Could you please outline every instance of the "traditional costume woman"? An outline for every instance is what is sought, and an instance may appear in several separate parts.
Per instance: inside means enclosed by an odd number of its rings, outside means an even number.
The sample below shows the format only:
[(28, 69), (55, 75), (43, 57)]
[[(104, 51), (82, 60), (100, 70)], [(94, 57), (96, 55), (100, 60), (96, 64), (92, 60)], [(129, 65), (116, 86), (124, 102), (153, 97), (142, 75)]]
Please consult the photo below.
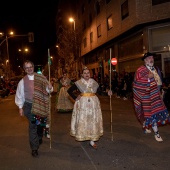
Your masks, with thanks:
[(67, 91), (71, 84), (71, 80), (67, 77), (64, 77), (60, 79), (59, 82), (59, 92), (57, 96), (56, 97), (56, 110), (59, 112), (69, 112), (73, 110), (73, 101), (71, 101), (70, 97), (67, 92)]
[[(96, 93), (99, 86), (97, 82), (93, 79), (89, 77), (89, 80), (85, 80), (84, 78), (79, 79), (81, 80), (76, 81), (74, 85), (67, 90), (69, 94), (75, 101), (73, 112), (72, 114), (71, 125), (70, 136), (74, 136), (77, 141), (82, 141), (89, 140), (93, 143), (89, 143), (95, 148), (96, 146), (94, 142), (95, 141), (97, 141), (103, 134), (103, 122), (101, 109), (100, 102), (98, 98), (95, 94)], [(80, 96), (81, 96), (79, 100), (76, 100), (77, 96), (73, 92), (78, 90), (80, 92)]]

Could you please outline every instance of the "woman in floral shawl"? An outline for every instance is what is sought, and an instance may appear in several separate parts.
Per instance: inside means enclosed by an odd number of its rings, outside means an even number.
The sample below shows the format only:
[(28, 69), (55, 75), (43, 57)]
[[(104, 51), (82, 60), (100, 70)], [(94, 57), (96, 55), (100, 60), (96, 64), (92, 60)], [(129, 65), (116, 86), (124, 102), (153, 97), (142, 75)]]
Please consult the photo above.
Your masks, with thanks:
[[(74, 137), (78, 141), (84, 141), (88, 140), (91, 142), (89, 143), (95, 150), (97, 147), (95, 141), (98, 141), (99, 139), (103, 134), (103, 122), (101, 109), (100, 102), (98, 98), (95, 94), (96, 93), (99, 86), (97, 82), (94, 79), (90, 78), (90, 72), (89, 70), (86, 66), (83, 70), (82, 77), (80, 80), (76, 81), (74, 85), (67, 90), (69, 94), (75, 101), (71, 122), (71, 128), (70, 135)], [(80, 93), (77, 97), (74, 93), (74, 91), (79, 91)]]

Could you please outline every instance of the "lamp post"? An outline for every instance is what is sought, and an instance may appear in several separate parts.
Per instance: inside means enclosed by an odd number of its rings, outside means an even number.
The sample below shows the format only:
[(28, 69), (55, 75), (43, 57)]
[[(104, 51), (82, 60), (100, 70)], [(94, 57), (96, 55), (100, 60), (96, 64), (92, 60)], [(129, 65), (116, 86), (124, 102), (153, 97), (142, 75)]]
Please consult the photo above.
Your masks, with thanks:
[(4, 34), (5, 33), (0, 32), (0, 37), (1, 37), (5, 36), (5, 40), (4, 38), (0, 43), (0, 47), (6, 40), (6, 50), (7, 56), (9, 67), (9, 75), (7, 74), (7, 78), (10, 78), (8, 76), (11, 76), (11, 71), (10, 64), (11, 62), (10, 61), (9, 52), (8, 39), (14, 37), (22, 37), (27, 36), (29, 40), (29, 42), (34, 42), (34, 34), (31, 32), (27, 33), (29, 34), (17, 35), (13, 35), (15, 34), (11, 31), (8, 35)]
[[(0, 47), (3, 43), (4, 42), (6, 41), (6, 53), (7, 57), (5, 58), (7, 58), (6, 63), (6, 69), (7, 73), (6, 71), (7, 77), (7, 79), (9, 79), (11, 70), (10, 71), (10, 66), (9, 53), (8, 40), (8, 38), (12, 36), (14, 33), (11, 31), (9, 34), (9, 36), (5, 35), (5, 39), (0, 43)], [(1, 37), (4, 36), (4, 33), (0, 32), (0, 35)], [(8, 66), (7, 64), (8, 62)]]
[[(71, 17), (71, 18), (68, 19), (70, 20), (68, 21), (73, 22), (74, 26), (73, 29), (74, 27), (74, 35), (75, 43), (75, 47), (76, 53), (75, 51), (76, 57), (76, 61), (77, 59), (77, 42), (75, 28), (76, 30), (75, 25), (75, 19)], [(78, 61), (75, 62), (76, 64), (76, 69), (75, 67), (76, 71), (76, 78), (78, 78)], [(78, 59), (79, 61), (79, 52), (78, 54)]]
[(75, 19), (71, 18), (68, 19), (70, 20), (68, 21), (73, 22), (74, 26), (74, 32), (75, 30)]
[[(9, 61), (9, 51), (8, 42), (8, 38), (6, 34), (6, 44), (7, 58), (8, 63)], [(9, 73), (7, 70), (7, 79), (9, 79), (10, 75), (10, 62), (9, 65)], [(13, 34), (13, 33), (12, 32), (12, 34)]]

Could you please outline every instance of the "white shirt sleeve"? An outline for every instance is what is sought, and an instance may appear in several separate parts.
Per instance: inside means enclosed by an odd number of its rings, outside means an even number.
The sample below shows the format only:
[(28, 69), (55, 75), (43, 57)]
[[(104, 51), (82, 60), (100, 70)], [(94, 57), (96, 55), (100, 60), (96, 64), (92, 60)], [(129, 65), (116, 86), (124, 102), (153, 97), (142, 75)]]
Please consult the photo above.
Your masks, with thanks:
[(17, 89), (15, 96), (15, 104), (20, 108), (22, 108), (24, 104), (25, 100), (24, 93), (24, 83), (22, 78), (18, 84)]

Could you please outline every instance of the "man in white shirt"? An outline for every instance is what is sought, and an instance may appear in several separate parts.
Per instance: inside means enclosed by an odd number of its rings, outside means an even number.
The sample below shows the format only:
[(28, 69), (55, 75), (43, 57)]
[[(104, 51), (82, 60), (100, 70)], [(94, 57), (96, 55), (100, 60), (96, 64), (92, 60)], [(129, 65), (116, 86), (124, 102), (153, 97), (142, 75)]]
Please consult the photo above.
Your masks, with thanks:
[(25, 61), (23, 65), (23, 67), (27, 75), (22, 78), (18, 84), (16, 93), (15, 98), (15, 102), (16, 104), (19, 108), (19, 112), (20, 116), (21, 116), (25, 115), (27, 118), (29, 122), (29, 138), (30, 146), (32, 150), (32, 156), (37, 158), (38, 154), (38, 150), (39, 146), (42, 142), (43, 132), (44, 128), (48, 122), (49, 110), (50, 110), (49, 99), (49, 93), (53, 92), (53, 88), (52, 86), (48, 81), (45, 76), (38, 74), (34, 72), (34, 64), (30, 61)]

